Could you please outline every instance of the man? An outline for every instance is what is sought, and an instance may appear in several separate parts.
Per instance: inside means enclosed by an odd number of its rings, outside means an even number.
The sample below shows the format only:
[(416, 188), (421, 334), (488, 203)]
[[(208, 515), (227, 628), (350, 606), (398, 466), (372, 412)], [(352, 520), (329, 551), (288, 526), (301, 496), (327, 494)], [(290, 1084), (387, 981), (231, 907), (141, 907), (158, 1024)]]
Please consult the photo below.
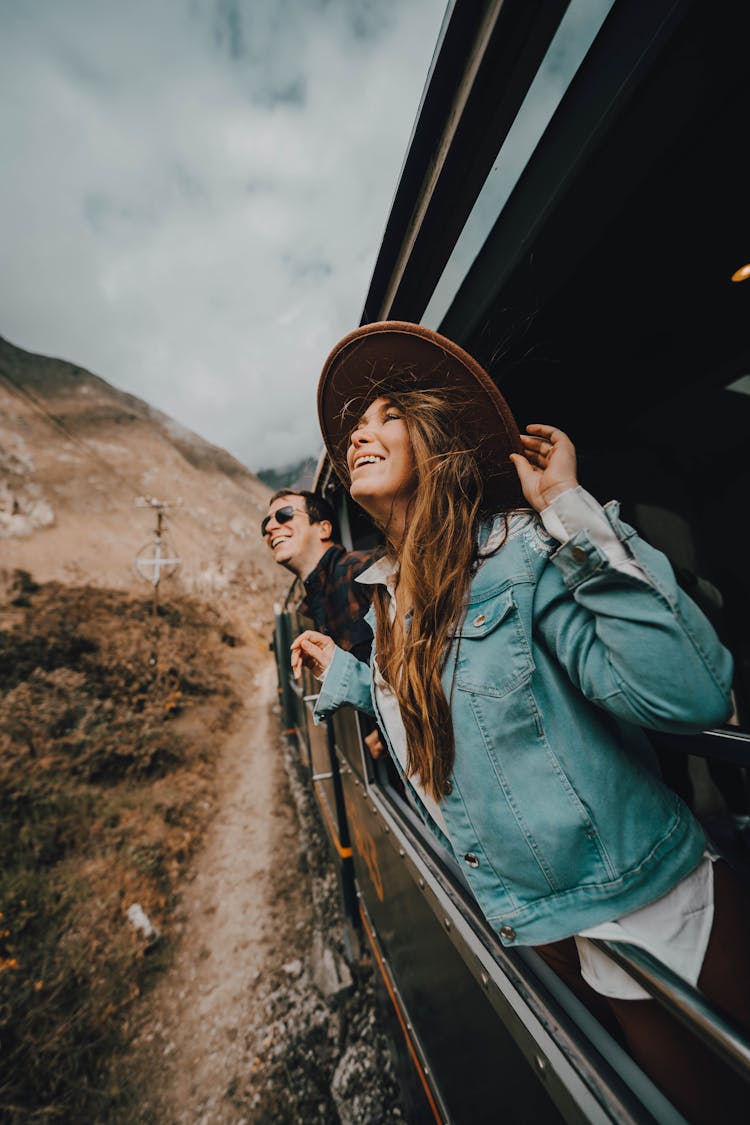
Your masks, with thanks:
[(358, 659), (368, 662), (373, 639), (370, 628), (363, 619), (370, 605), (371, 588), (357, 583), (354, 579), (373, 562), (373, 551), (348, 551), (334, 540), (335, 513), (328, 502), (309, 491), (279, 490), (270, 498), (267, 517), (261, 523), (262, 534), (277, 563), (289, 570), (301, 580), (306, 594), (299, 611), (312, 619), (317, 630), (331, 636), (341, 648), (352, 652)]
[[(363, 618), (369, 607), (373, 587), (359, 584), (354, 579), (374, 561), (374, 551), (348, 551), (334, 539), (335, 514), (330, 504), (310, 491), (283, 489), (274, 493), (269, 502), (268, 513), (261, 524), (262, 534), (276, 561), (297, 576), (305, 589), (305, 597), (299, 611), (313, 620), (316, 629), (331, 636), (341, 648), (351, 651), (358, 659), (368, 663), (373, 640), (372, 631)], [(369, 716), (362, 716), (364, 740), (373, 758), (379, 758), (384, 748), (377, 728)]]

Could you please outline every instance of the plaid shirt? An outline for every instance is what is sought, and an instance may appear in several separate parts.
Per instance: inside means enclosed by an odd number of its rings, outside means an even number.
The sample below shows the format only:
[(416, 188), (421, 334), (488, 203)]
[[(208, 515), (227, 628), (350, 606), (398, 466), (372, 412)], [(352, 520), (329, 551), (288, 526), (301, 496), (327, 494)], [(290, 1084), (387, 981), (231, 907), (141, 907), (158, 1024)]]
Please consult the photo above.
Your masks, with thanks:
[(373, 640), (372, 630), (362, 619), (370, 606), (372, 587), (360, 584), (354, 579), (369, 566), (379, 552), (370, 550), (347, 552), (342, 545), (334, 545), (327, 550), (316, 567), (304, 580), (305, 598), (299, 608), (301, 613), (312, 619), (315, 629), (331, 636), (342, 649), (352, 652), (358, 659), (368, 662)]

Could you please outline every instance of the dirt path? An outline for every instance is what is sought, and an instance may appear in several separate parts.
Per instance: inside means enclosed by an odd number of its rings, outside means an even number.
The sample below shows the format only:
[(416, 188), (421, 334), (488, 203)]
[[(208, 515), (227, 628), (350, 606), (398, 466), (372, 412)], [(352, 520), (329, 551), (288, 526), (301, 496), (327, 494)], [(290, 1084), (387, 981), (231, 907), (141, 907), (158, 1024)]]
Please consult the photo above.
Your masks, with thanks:
[(302, 956), (310, 938), (312, 908), (307, 881), (299, 875), (297, 842), (298, 825), (279, 748), (278, 721), (271, 707), (276, 699), (276, 671), (270, 658), (253, 672), (238, 658), (232, 672), (247, 706), (225, 745), (219, 767), (216, 810), (190, 880), (182, 895), (181, 933), (173, 964), (147, 1000), (148, 1013), (137, 1043), (135, 1059), (143, 1089), (138, 1121), (180, 1125), (236, 1125), (253, 1120), (250, 1106), (242, 1104), (245, 1078), (253, 1070), (254, 1044), (247, 1032), (260, 1020), (267, 990), (263, 980)]
[(372, 962), (365, 951), (345, 940), (338, 885), (317, 810), (295, 750), (282, 736), (276, 708), (276, 670), (270, 656), (252, 669), (239, 653), (230, 672), (245, 706), (228, 737), (219, 762), (215, 809), (190, 880), (181, 893), (180, 932), (172, 965), (144, 1000), (132, 1056), (127, 1060), (125, 1082), (138, 1090), (136, 1105), (111, 1125), (329, 1125), (405, 1125), (393, 1064), (394, 1041), (386, 1026)]

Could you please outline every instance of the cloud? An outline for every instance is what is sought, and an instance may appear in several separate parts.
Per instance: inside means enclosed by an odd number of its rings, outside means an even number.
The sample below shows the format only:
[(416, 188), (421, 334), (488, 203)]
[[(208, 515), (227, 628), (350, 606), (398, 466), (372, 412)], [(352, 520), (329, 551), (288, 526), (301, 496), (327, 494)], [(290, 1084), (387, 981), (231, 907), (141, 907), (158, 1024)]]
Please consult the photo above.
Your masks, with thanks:
[(1, 333), (19, 346), (74, 361), (164, 411), (255, 468), (277, 466), (320, 450), (314, 396), (318, 372), (331, 345), (358, 321), (444, 11), (443, 0), (179, 0), (115, 2), (111, 0), (28, 0), (22, 5), (0, 4), (0, 141), (7, 165), (0, 187), (0, 238), (3, 248)]

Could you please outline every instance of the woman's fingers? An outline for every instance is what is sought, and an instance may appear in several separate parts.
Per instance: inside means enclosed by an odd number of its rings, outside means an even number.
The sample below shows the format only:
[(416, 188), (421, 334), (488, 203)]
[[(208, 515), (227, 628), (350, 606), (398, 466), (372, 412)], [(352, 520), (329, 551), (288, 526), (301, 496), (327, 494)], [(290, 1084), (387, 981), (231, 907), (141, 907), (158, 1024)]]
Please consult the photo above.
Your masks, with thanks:
[(521, 435), (523, 454), (512, 454), (511, 459), (517, 472), (525, 498), (538, 512), (544, 509), (556, 495), (577, 485), (575, 447), (565, 432), (555, 427), (544, 424), (528, 424), (526, 434)]
[(526, 435), (521, 435), (521, 440), (525, 457), (530, 464), (539, 467), (543, 467), (546, 463), (549, 456), (552, 450), (552, 445), (546, 440)]
[(562, 439), (569, 440), (564, 432), (558, 428), (545, 424), (528, 424), (526, 428), (528, 433), (539, 437), (550, 442)]
[(517, 472), (523, 495), (531, 507), (538, 511), (538, 489), (536, 478), (540, 474), (538, 469), (533, 466), (528, 457), (514, 452), (510, 458)]

